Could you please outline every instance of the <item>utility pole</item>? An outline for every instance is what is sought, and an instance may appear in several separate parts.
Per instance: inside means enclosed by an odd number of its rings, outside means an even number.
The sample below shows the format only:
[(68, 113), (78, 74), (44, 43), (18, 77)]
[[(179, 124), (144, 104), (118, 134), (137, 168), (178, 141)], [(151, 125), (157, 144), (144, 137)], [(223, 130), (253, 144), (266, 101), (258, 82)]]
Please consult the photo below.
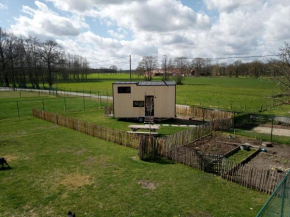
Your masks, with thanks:
[(131, 55), (129, 55), (130, 59), (129, 63), (130, 61), (130, 82), (131, 80)]

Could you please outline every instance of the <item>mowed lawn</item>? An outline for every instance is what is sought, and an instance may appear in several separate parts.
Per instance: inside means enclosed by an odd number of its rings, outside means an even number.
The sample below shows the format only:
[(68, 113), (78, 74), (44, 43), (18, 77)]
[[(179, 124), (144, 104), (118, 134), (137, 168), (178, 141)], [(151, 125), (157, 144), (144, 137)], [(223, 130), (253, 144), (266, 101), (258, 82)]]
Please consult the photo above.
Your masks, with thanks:
[[(263, 110), (267, 109), (273, 105), (273, 100), (271, 96), (281, 92), (275, 81), (269, 78), (261, 78), (257, 79), (249, 78), (237, 78), (215, 77), (187, 77), (183, 79), (184, 85), (177, 85), (177, 104), (196, 105), (206, 107), (212, 107), (226, 109), (232, 109), (236, 111), (257, 111), (261, 109), (261, 105)], [(84, 91), (103, 95), (112, 94), (112, 83), (119, 80), (124, 81), (128, 80), (128, 75), (112, 75), (108, 76), (100, 75), (100, 79), (93, 82), (76, 82), (60, 83), (54, 86), (62, 89), (76, 91), (80, 92)], [(133, 81), (143, 80), (143, 77), (134, 76)], [(154, 80), (160, 80), (162, 77), (154, 77)], [(282, 109), (282, 114), (286, 113)]]
[(69, 209), (75, 212), (78, 217), (85, 216), (196, 216), (203, 217), (214, 216), (218, 217), (233, 216), (254, 216), (269, 196), (240, 186), (220, 178), (183, 165), (166, 161), (152, 162), (145, 162), (138, 159), (136, 150), (105, 141), (31, 117), (22, 117), (18, 118), (10, 118), (0, 121), (0, 155), (6, 157), (12, 168), (11, 170), (0, 170), (0, 216), (65, 216)]

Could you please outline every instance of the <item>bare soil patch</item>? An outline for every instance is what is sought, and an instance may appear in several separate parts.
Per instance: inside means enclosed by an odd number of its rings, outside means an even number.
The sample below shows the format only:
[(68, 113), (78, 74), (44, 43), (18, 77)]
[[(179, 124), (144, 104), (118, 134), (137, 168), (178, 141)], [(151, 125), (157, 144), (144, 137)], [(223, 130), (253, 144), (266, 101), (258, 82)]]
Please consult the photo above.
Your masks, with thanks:
[(186, 146), (188, 148), (192, 147), (194, 149), (203, 154), (212, 154), (223, 155), (234, 149), (240, 145), (241, 145), (245, 143), (250, 143), (251, 145), (255, 145), (262, 144), (258, 141), (256, 141), (249, 139), (245, 139), (236, 137), (234, 138), (229, 138), (228, 136), (222, 135), (218, 135), (214, 136), (209, 136), (195, 142), (191, 143)]
[(61, 180), (60, 183), (68, 188), (73, 189), (79, 188), (85, 185), (90, 185), (92, 182), (90, 176), (86, 175), (82, 175), (78, 173), (73, 173), (75, 174), (69, 174), (64, 177), (65, 178)]
[(157, 188), (158, 184), (154, 183), (144, 180), (141, 180), (137, 183), (143, 187), (141, 188), (146, 188), (153, 191)]
[(96, 159), (93, 157), (88, 157), (85, 161), (81, 162), (81, 164), (87, 166), (91, 166), (95, 164), (96, 163)]
[(73, 153), (76, 155), (80, 155), (86, 152), (88, 150), (84, 148), (81, 149)]
[(3, 157), (7, 160), (8, 164), (10, 162), (12, 162), (18, 159), (19, 157), (15, 155), (6, 155)]
[[(265, 149), (268, 151), (266, 152), (262, 152), (260, 153), (247, 164), (253, 167), (263, 169), (280, 170), (285, 172), (290, 170), (290, 147), (285, 145), (277, 145), (277, 144), (273, 146), (275, 147), (269, 147)], [(266, 148), (264, 147), (260, 146), (262, 148)]]

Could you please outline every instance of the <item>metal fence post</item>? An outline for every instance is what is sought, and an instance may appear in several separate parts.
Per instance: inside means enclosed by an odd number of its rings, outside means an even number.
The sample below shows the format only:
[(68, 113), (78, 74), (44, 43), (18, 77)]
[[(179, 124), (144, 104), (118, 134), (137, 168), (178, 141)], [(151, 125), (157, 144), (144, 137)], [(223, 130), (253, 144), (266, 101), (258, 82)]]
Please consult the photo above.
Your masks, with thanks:
[(64, 98), (64, 112), (66, 112), (66, 98)]
[(108, 90), (107, 92), (107, 107), (108, 105)]
[(83, 105), (85, 111), (85, 97), (83, 95)]
[(19, 93), (20, 95), (20, 99), (21, 97), (21, 88)]
[(17, 100), (17, 116), (19, 117), (20, 116), (19, 111), (19, 102)]
[(272, 143), (273, 133), (273, 127), (274, 117), (272, 117), (271, 130), (271, 141)]
[(42, 110), (44, 110), (44, 100), (42, 98)]
[(281, 213), (280, 217), (283, 217), (284, 215), (284, 208), (285, 198), (286, 184), (286, 180), (284, 180), (284, 182), (282, 186), (282, 198), (281, 209)]

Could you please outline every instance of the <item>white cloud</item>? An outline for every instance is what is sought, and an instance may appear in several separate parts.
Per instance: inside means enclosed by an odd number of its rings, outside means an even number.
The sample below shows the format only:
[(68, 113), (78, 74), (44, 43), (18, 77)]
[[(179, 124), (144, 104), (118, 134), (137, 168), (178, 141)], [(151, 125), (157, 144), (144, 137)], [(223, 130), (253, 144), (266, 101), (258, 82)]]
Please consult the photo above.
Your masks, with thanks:
[[(197, 57), (215, 57), (235, 55), (260, 55), (275, 54), (285, 41), (290, 42), (290, 0), (246, 0), (242, 1), (232, 0), (203, 0), (208, 10), (215, 10), (219, 13), (214, 21), (206, 14), (202, 12), (196, 12), (192, 9), (182, 4), (181, 0), (145, 0), (139, 1), (119, 0), (86, 0), (82, 1), (74, 0), (46, 0), (54, 3), (57, 8), (71, 13), (70, 17), (61, 16), (41, 2), (36, 1), (37, 9), (24, 6), (22, 11), (26, 14), (16, 18), (16, 24), (10, 27), (15, 33), (43, 35), (53, 37), (57, 37), (57, 41), (71, 53), (85, 56), (91, 62), (94, 67), (104, 66), (115, 63), (119, 67), (126, 68), (128, 64), (128, 55), (132, 54), (134, 58), (132, 62), (136, 65), (140, 57), (147, 55), (187, 56), (192, 58)], [(85, 22), (85, 17), (92, 17), (109, 29), (105, 32), (109, 36), (103, 37), (94, 33), (94, 26), (89, 26)], [(117, 57), (118, 61), (108, 61)]]
[(125, 38), (128, 33), (127, 31), (121, 28), (118, 28), (117, 31), (112, 30), (108, 30), (109, 35), (110, 35), (114, 38), (118, 39), (122, 40), (120, 39), (125, 39)]
[(65, 17), (60, 16), (50, 9), (44, 4), (38, 1), (34, 1), (38, 9), (33, 9), (27, 6), (23, 6), (22, 11), (27, 14), (31, 16), (31, 17), (21, 15), (19, 18), (15, 18), (16, 24), (11, 25), (11, 29), (15, 34), (20, 35), (28, 36), (29, 34), (36, 35), (42, 35), (50, 37), (59, 36), (76, 36), (80, 33), (82, 28), (88, 28), (88, 25), (84, 22), (83, 18), (77, 17), (79, 16)]
[(7, 10), (8, 9), (7, 5), (0, 3), (0, 10)]
[(147, 1), (145, 0), (81, 0), (83, 1), (75, 0), (47, 0), (45, 1), (51, 2), (59, 9), (66, 11), (71, 11), (77, 13), (84, 13), (88, 14), (88, 12), (90, 13), (95, 8), (101, 8), (105, 7), (109, 5), (121, 5), (121, 4), (135, 1), (138, 2)]
[(263, 4), (264, 0), (204, 0), (204, 1), (206, 5), (209, 10), (217, 10), (220, 12), (230, 12), (236, 9), (238, 9), (244, 7), (244, 9), (252, 10), (257, 8), (261, 6)]
[(183, 30), (195, 28), (196, 29), (204, 29), (209, 28), (211, 24), (208, 16), (204, 14), (199, 14), (195, 13), (192, 9), (188, 7), (183, 5), (180, 1), (170, 0), (150, 0), (145, 2), (134, 2), (116, 6), (114, 5), (110, 5), (104, 8), (98, 12), (99, 16), (104, 19), (109, 19), (116, 23), (119, 27), (130, 29), (136, 33), (140, 31), (157, 32), (161, 32), (179, 30)]

